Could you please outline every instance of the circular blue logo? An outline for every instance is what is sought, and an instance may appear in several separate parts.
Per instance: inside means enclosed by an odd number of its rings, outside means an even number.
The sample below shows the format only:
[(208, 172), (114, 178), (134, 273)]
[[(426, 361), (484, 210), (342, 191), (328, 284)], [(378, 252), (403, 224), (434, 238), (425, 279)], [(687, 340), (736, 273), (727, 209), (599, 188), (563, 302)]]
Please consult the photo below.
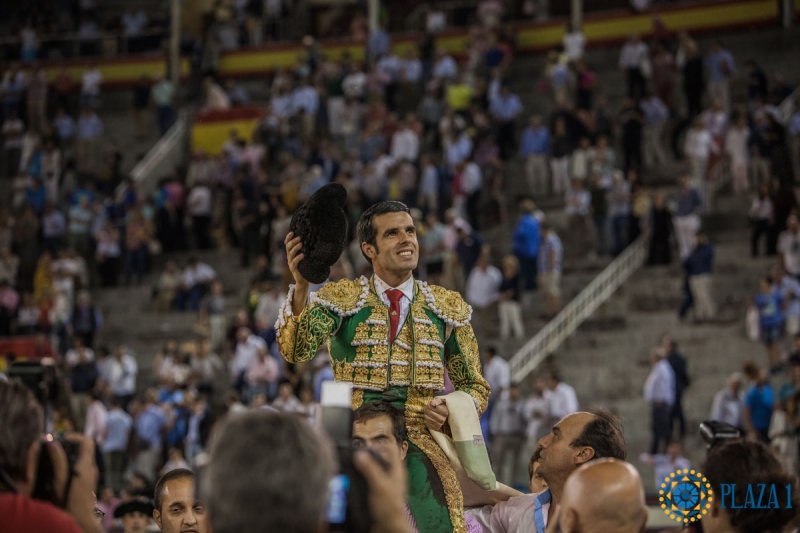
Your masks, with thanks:
[(700, 520), (707, 512), (711, 505), (713, 492), (710, 484), (703, 474), (695, 470), (679, 469), (666, 477), (660, 486), (659, 495), (659, 502), (661, 507), (670, 518), (682, 524), (688, 524)]

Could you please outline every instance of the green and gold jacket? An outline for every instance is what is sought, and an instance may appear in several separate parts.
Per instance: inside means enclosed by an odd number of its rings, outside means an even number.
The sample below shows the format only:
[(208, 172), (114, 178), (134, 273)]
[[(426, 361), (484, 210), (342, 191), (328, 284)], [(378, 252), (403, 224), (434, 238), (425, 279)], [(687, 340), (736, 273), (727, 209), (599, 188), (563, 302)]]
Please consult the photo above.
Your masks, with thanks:
[(478, 347), (470, 321), (472, 310), (458, 293), (417, 280), (413, 300), (406, 318), (393, 343), (389, 344), (389, 310), (377, 294), (372, 279), (363, 278), (326, 283), (318, 292), (310, 294), (309, 303), (295, 321), (290, 310), (295, 286), (291, 287), (276, 324), (279, 351), (286, 360), (293, 363), (311, 360), (324, 342), (328, 342), (335, 380), (353, 383), (354, 388), (381, 392), (392, 387), (411, 387), (426, 395), (432, 396), (444, 389), (444, 372), (445, 368), (455, 388), (472, 396), (479, 414), (485, 410), (491, 389), (481, 374)]

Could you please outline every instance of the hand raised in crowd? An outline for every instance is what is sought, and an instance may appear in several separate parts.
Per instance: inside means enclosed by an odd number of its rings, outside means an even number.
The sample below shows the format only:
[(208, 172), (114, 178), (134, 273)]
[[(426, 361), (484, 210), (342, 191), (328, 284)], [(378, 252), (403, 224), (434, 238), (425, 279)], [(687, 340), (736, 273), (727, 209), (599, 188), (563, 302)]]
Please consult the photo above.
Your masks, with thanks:
[(366, 449), (357, 449), (353, 458), (354, 465), (363, 474), (368, 486), (368, 502), (372, 519), (372, 533), (412, 533), (405, 516), (404, 504), (407, 493), (407, 472), (400, 459), (399, 454), (388, 454), (384, 459), (384, 466)]
[[(47, 442), (46, 446), (52, 461), (55, 480), (54, 485), (57, 489), (57, 495), (65, 504), (65, 509), (75, 520), (81, 529), (86, 533), (103, 533), (104, 529), (97, 521), (94, 512), (95, 499), (93, 492), (97, 484), (98, 473), (95, 461), (94, 441), (77, 433), (68, 433), (64, 440), (75, 443), (79, 450), (76, 462), (73, 466), (74, 474), (68, 488), (67, 486), (69, 467), (66, 454), (60, 443), (53, 441)], [(64, 491), (68, 489), (70, 491), (65, 496)]]
[(434, 431), (440, 431), (442, 427), (446, 422), (449, 415), (449, 411), (443, 398), (434, 398), (428, 405), (424, 414), (424, 421), (429, 430)]

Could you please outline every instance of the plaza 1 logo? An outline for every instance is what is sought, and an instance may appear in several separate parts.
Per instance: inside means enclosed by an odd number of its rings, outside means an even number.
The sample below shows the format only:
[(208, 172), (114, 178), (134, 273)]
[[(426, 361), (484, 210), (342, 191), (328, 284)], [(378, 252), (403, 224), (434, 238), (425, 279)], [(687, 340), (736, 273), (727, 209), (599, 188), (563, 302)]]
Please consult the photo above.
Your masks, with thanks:
[(698, 521), (707, 513), (713, 499), (713, 492), (707, 478), (701, 473), (695, 470), (679, 469), (666, 477), (660, 486), (659, 495), (659, 502), (661, 507), (670, 518), (685, 525)]

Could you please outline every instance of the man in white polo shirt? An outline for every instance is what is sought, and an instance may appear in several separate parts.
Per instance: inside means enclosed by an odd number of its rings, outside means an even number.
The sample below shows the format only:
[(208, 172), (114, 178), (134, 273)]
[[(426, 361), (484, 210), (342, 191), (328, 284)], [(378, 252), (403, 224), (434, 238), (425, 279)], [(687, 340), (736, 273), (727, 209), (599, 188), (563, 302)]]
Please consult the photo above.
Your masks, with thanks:
[(200, 261), (196, 257), (191, 257), (182, 274), (182, 279), (183, 291), (178, 296), (178, 309), (185, 310), (187, 298), (191, 308), (195, 312), (199, 309), (200, 301), (207, 291), (212, 281), (216, 280), (216, 273), (210, 266)]

